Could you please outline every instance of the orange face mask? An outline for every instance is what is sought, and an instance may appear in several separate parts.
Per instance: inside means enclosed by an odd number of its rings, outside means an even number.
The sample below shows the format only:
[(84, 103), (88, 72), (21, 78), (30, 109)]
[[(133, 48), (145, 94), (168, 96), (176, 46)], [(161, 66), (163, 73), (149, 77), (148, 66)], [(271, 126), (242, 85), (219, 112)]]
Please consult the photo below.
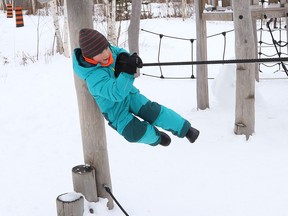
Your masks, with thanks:
[[(110, 65), (114, 62), (111, 51), (109, 57), (109, 58), (107, 63), (105, 64), (100, 64), (105, 67), (106, 67)], [(94, 60), (90, 58), (84, 56), (82, 57), (86, 60), (85, 61), (94, 65), (96, 65), (99, 63)]]

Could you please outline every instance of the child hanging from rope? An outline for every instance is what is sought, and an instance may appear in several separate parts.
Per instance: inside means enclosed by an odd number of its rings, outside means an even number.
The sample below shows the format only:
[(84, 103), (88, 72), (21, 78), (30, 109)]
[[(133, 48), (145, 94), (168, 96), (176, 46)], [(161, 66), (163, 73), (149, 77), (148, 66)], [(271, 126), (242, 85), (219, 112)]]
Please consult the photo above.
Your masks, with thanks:
[[(79, 42), (80, 48), (74, 49), (73, 62), (73, 67), (76, 74), (86, 82), (89, 91), (94, 98), (109, 125), (130, 142), (144, 143), (153, 146), (159, 145), (168, 146), (171, 141), (169, 135), (164, 132), (158, 130), (156, 126), (168, 131), (181, 138), (185, 137), (193, 144), (199, 135), (199, 130), (192, 127), (188, 121), (172, 110), (155, 102), (152, 102), (139, 92), (139, 90), (133, 85), (134, 79), (134, 75), (137, 69), (142, 67), (142, 59), (135, 53), (131, 55), (125, 50), (116, 46), (112, 46), (102, 34), (95, 30), (86, 28), (81, 30), (79, 34)], [(142, 122), (139, 118), (143, 119)]]

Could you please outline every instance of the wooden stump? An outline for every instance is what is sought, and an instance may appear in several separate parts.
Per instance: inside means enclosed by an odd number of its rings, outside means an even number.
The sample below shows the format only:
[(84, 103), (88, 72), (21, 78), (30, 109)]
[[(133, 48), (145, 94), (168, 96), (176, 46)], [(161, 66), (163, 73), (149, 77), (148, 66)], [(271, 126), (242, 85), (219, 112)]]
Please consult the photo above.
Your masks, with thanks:
[(72, 170), (72, 174), (74, 191), (80, 193), (82, 193), (86, 199), (90, 202), (97, 202), (98, 200), (97, 190), (96, 181), (95, 170), (92, 166), (82, 165), (78, 165), (80, 166), (75, 166)]
[(82, 195), (75, 193), (64, 193), (66, 194), (59, 195), (56, 200), (57, 210), (57, 216), (83, 216), (84, 208), (84, 200)]

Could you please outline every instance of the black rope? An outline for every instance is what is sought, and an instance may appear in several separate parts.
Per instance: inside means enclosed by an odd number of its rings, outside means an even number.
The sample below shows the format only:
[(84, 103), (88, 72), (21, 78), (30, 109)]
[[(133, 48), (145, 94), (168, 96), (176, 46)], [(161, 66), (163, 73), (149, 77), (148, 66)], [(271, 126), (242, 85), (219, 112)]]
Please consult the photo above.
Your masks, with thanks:
[(288, 61), (288, 58), (282, 58), (278, 57), (280, 58), (270, 58), (252, 59), (241, 59), (223, 60), (211, 60), (195, 61), (191, 61), (173, 62), (167, 62), (149, 63), (143, 63), (143, 66), (167, 66), (186, 65), (193, 65), (212, 64), (223, 64), (242, 63), (250, 63), (275, 62), (279, 62)]
[(226, 45), (226, 32), (222, 32), (222, 34), (224, 37), (224, 42), (223, 55), (223, 59), (222, 57), (223, 61), (225, 59)]
[[(158, 63), (160, 63), (160, 58), (161, 44), (163, 36), (164, 35), (160, 34), (159, 37), (160, 38), (158, 52)], [(161, 78), (165, 77), (163, 75), (162, 69), (160, 64), (159, 67), (161, 75)]]
[(126, 216), (130, 216), (128, 214), (121, 205), (118, 201), (114, 196), (112, 193), (110, 188), (108, 187), (110, 186), (104, 185), (103, 186), (108, 194), (109, 194), (119, 207)]
[[(190, 40), (191, 44), (191, 60), (192, 62), (194, 60), (193, 55), (194, 57), (193, 53), (194, 47), (193, 48), (194, 39), (192, 39)], [(195, 78), (194, 73), (194, 68), (192, 64), (192, 71), (191, 78), (194, 79)]]
[[(279, 57), (280, 59), (281, 55), (282, 54), (280, 54), (276, 45), (274, 37), (270, 27), (270, 23), (274, 20), (272, 19), (270, 19), (267, 23), (267, 27), (269, 30), (274, 46)], [(288, 72), (286, 66), (283, 62), (282, 60), (281, 62), (282, 68), (283, 68), (287, 76), (288, 76)], [(268, 16), (264, 15), (265, 18), (268, 18), (266, 17)]]

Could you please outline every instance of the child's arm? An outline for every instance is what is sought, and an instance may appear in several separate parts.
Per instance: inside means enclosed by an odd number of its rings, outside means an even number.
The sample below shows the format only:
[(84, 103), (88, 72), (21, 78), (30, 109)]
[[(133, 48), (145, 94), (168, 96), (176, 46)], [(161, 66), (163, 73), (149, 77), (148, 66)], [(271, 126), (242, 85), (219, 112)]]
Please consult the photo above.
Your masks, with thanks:
[(93, 96), (99, 96), (115, 102), (120, 101), (122, 101), (130, 92), (133, 86), (134, 78), (134, 76), (126, 73), (121, 73), (117, 79), (112, 79), (105, 70), (106, 69), (99, 69), (98, 71), (90, 75), (86, 80), (87, 85), (90, 92)]

